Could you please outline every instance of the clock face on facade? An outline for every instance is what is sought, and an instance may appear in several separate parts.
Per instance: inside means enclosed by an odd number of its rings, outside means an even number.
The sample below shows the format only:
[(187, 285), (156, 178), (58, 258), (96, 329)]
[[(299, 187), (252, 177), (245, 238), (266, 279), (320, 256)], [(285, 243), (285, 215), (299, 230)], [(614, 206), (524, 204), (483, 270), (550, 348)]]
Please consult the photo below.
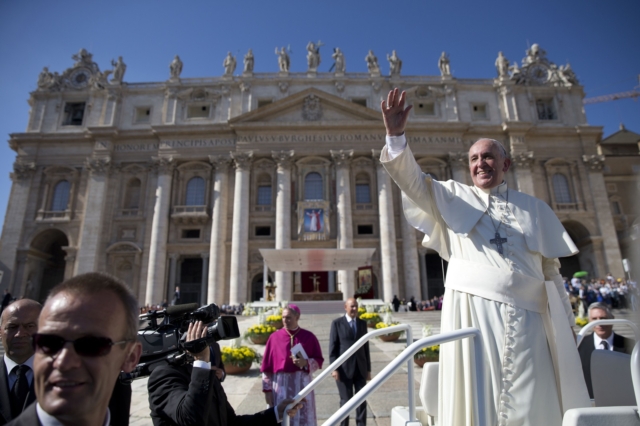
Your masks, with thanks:
[(82, 88), (87, 86), (91, 77), (91, 73), (88, 69), (84, 68), (79, 68), (70, 75), (69, 79), (72, 85), (77, 88)]
[(529, 77), (535, 82), (539, 84), (543, 84), (548, 80), (549, 76), (549, 72), (548, 68), (543, 65), (539, 64), (534, 64), (529, 67)]

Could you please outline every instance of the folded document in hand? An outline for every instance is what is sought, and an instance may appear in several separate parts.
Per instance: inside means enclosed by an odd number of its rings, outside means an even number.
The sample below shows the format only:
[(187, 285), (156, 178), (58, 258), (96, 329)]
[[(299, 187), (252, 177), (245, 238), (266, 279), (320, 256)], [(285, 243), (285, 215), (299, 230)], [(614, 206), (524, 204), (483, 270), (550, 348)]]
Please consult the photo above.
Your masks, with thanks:
[(308, 360), (309, 359), (307, 354), (304, 349), (300, 343), (298, 343), (291, 348), (291, 353), (294, 358), (298, 358), (300, 357)]

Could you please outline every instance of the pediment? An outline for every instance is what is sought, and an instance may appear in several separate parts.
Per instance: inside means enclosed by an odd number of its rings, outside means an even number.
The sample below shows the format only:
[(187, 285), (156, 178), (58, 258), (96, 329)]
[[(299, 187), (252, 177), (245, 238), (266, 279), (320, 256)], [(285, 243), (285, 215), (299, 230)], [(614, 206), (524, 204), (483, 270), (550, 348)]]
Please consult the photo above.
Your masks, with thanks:
[(335, 124), (361, 122), (368, 122), (373, 123), (382, 121), (380, 112), (376, 111), (314, 88), (310, 88), (229, 120), (230, 124), (235, 126), (265, 124), (283, 125), (288, 124), (305, 124), (312, 125)]

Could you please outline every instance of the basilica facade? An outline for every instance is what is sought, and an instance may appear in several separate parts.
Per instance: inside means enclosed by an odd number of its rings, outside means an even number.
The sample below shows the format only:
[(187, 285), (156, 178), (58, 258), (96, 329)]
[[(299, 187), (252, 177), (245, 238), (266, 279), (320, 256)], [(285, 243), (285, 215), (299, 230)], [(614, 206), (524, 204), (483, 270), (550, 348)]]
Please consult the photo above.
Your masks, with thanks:
[[(498, 54), (495, 79), (462, 79), (451, 75), (448, 55), (439, 59), (440, 76), (403, 76), (397, 54), (388, 57), (391, 73), (384, 76), (372, 51), (367, 56), (368, 73), (348, 73), (340, 50), (334, 51), (335, 69), (329, 73), (317, 72), (321, 49), (310, 42), (307, 73), (290, 72), (286, 49), (277, 50), (280, 73), (254, 73), (253, 53), (249, 50), (239, 71), (231, 53), (224, 61), (224, 75), (204, 78), (181, 78), (182, 62), (177, 55), (171, 64), (166, 82), (128, 83), (125, 79), (126, 65), (122, 58), (112, 62), (113, 70), (102, 71), (84, 48), (62, 74), (44, 69), (29, 100), (31, 107), (27, 131), (12, 134), (8, 143), (16, 153), (10, 198), (2, 234), (0, 264), (4, 275), (2, 284), (15, 295), (43, 299), (51, 287), (66, 278), (89, 271), (106, 271), (125, 281), (145, 304), (170, 300), (179, 286), (182, 302), (237, 304), (263, 298), (264, 265), (259, 249), (376, 249), (371, 259), (372, 296), (389, 301), (395, 296), (422, 299), (442, 295), (446, 265), (437, 254), (421, 247), (422, 234), (409, 226), (403, 215), (401, 195), (377, 160), (385, 141), (379, 103), (393, 87), (400, 87), (414, 106), (407, 129), (408, 141), (422, 169), (440, 180), (452, 179), (471, 184), (467, 163), (468, 147), (483, 136), (503, 141), (514, 163), (507, 179), (510, 186), (548, 202), (580, 249), (579, 255), (561, 261), (565, 275), (584, 269), (596, 278), (609, 272), (623, 277), (622, 255), (603, 173), (604, 155), (597, 150), (603, 129), (588, 124), (582, 104), (584, 92), (569, 65), (557, 67), (537, 44), (528, 50), (520, 65)], [(291, 300), (294, 292), (341, 292), (345, 298), (358, 292), (360, 283), (354, 271), (268, 271), (277, 300)], [(308, 284), (312, 273), (315, 287)]]

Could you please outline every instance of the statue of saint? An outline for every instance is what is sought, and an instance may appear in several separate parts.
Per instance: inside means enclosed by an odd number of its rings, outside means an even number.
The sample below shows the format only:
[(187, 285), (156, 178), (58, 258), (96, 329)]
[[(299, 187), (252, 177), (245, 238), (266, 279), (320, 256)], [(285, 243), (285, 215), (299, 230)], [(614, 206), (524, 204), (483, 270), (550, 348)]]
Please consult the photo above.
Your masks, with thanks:
[(123, 61), (122, 56), (119, 56), (118, 60), (116, 61), (112, 60), (111, 63), (114, 68), (112, 75), (112, 79), (111, 81), (115, 83), (120, 83), (124, 80), (123, 79), (126, 69), (126, 65)]
[(504, 78), (508, 77), (509, 63), (508, 59), (504, 56), (502, 51), (500, 51), (496, 60), (495, 64), (498, 74), (499, 77)]
[(306, 48), (308, 53), (307, 52), (308, 72), (316, 72), (319, 65), (320, 65), (321, 59), (319, 51), (320, 47), (323, 45), (320, 41), (317, 43), (309, 42)]
[(39, 89), (48, 89), (52, 84), (54, 82), (53, 75), (50, 71), (49, 73), (48, 67), (44, 67), (40, 74), (39, 73), (37, 84)]
[(332, 54), (332, 58), (333, 58), (335, 62), (334, 61), (335, 72), (338, 73), (345, 73), (346, 69), (346, 67), (344, 55), (340, 48), (336, 47), (335, 49), (334, 47), (334, 53)]
[(289, 73), (290, 63), (290, 58), (285, 47), (280, 48), (280, 51), (276, 46), (275, 53), (277, 56), (278, 54), (278, 63), (280, 71), (281, 72)]
[(579, 85), (579, 82), (576, 75), (572, 69), (570, 64), (568, 63), (564, 66), (560, 65), (559, 69), (559, 73), (561, 80), (565, 86)]
[(169, 66), (170, 70), (170, 78), (171, 80), (175, 80), (179, 79), (182, 71), (183, 65), (183, 63), (180, 59), (178, 55), (176, 55), (172, 62), (171, 62)]
[(449, 77), (451, 76), (450, 67), (450, 61), (448, 55), (444, 52), (443, 51), (438, 61), (438, 66), (440, 70), (442, 78), (443, 77)]
[(401, 72), (402, 62), (397, 55), (396, 50), (393, 50), (391, 56), (387, 54), (387, 59), (389, 63), (390, 67), (390, 74), (391, 76), (395, 76), (400, 75)]
[(81, 48), (79, 52), (71, 57), (77, 62), (73, 65), (75, 66), (84, 65), (88, 65), (88, 66), (92, 65), (93, 61), (92, 60), (92, 54), (87, 51), (86, 49), (82, 48)]
[(224, 75), (227, 76), (232, 76), (235, 71), (236, 67), (236, 61), (235, 57), (229, 51), (223, 62), (223, 66), (225, 70)]
[(369, 73), (373, 75), (380, 75), (380, 70), (377, 57), (375, 55), (372, 50), (370, 50), (365, 58), (365, 59)]
[(544, 58), (546, 55), (546, 51), (540, 47), (536, 42), (531, 47), (531, 48), (526, 50), (526, 58), (522, 61), (526, 64), (530, 64)]
[(249, 49), (247, 53), (244, 57), (244, 62), (243, 60), (244, 68), (243, 73), (252, 73), (254, 68), (254, 56), (252, 52), (252, 49)]

